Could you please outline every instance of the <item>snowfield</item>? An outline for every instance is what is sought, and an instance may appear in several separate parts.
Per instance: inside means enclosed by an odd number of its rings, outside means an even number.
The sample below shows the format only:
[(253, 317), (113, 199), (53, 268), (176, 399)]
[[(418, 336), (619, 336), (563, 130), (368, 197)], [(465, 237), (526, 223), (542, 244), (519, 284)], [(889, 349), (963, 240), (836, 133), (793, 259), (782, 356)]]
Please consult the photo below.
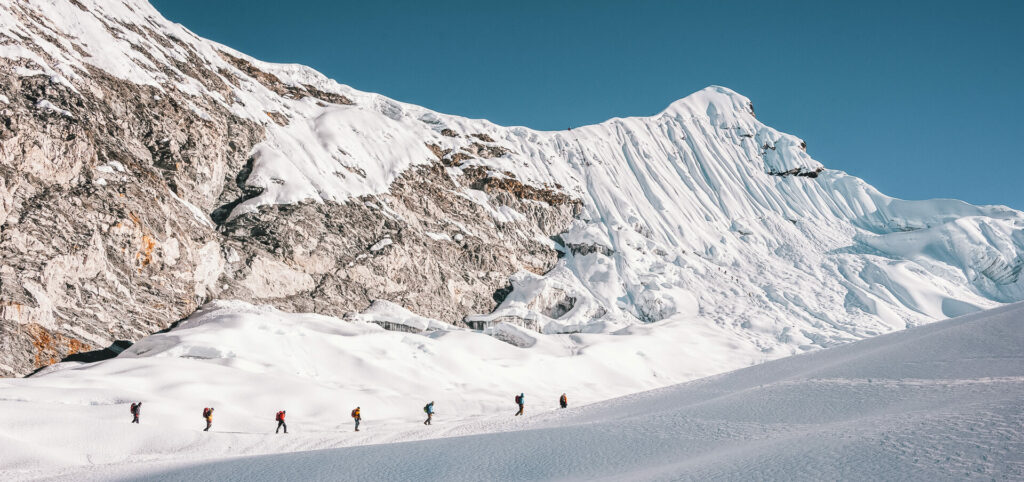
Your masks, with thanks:
[[(294, 315), (238, 303), (217, 303), (165, 334), (152, 335), (116, 358), (90, 365), (60, 364), (47, 374), (0, 381), (0, 475), (6, 480), (36, 479), (277, 480), (773, 479), (778, 480), (865, 479), (1019, 479), (1024, 477), (1024, 304), (1016, 304), (681, 384), (613, 399), (609, 397), (725, 368), (730, 363), (702, 356), (715, 351), (681, 343), (690, 329), (664, 322), (653, 324), (651, 334), (585, 336), (569, 346), (570, 335), (546, 335), (530, 348), (520, 348), (463, 329), (411, 334), (384, 331), (370, 324), (310, 315)], [(287, 409), (290, 434), (274, 435), (273, 413)], [(347, 412), (358, 404), (364, 411), (363, 431), (354, 434)], [(128, 402), (144, 400), (141, 425), (129, 425)], [(422, 404), (437, 401), (435, 426), (422, 426)], [(202, 407), (215, 406), (214, 431), (202, 433)], [(514, 417), (513, 395), (527, 393), (526, 417)], [(569, 394), (570, 410), (554, 408), (562, 390)]]
[[(0, 57), (19, 67), (11, 74), (74, 90), (99, 71), (171, 97), (208, 123), (215, 112), (262, 127), (245, 151), (252, 167), (203, 166), (206, 174), (244, 192), (217, 227), (289, 204), (363, 202), (412, 230), (417, 214), (386, 205), (395, 180), (426, 165), (437, 169), (447, 192), (422, 200), (465, 198), (485, 220), (473, 226), (440, 216), (423, 236), (464, 249), (487, 232), (515, 237), (532, 210), (567, 209), (561, 221), (535, 236), (552, 261), (539, 270), (517, 263), (498, 275), (473, 273), (487, 296), (507, 280), (512, 289), (490, 312), (440, 314), (389, 299), (387, 289), (345, 308), (345, 319), (289, 312), (227, 299), (250, 295), (271, 304), (314, 294), (314, 275), (357, 268), (360, 260), (394, 251), (417, 237), (377, 236), (348, 264), (308, 266), (289, 250), (246, 259), (245, 292), (229, 297), (226, 266), (243, 258), (204, 236), (196, 269), (177, 273), (194, 280), (197, 311), (173, 329), (145, 337), (115, 358), (90, 364), (63, 362), (26, 379), (0, 379), (0, 479), (314, 480), (701, 479), (1024, 479), (1024, 303), (1024, 267), (1024, 213), (1004, 206), (976, 206), (950, 199), (907, 201), (888, 197), (860, 179), (813, 160), (803, 140), (762, 123), (749, 99), (725, 87), (708, 86), (648, 117), (613, 118), (599, 124), (546, 132), (449, 115), (351, 88), (302, 65), (266, 63), (201, 37), (165, 19), (144, 0), (27, 0), (0, 4)], [(213, 228), (213, 213), (183, 188), (171, 206)], [(46, 275), (46, 290), (29, 286), (40, 305), (74, 287), (65, 277)], [(134, 175), (123, 163), (95, 165), (98, 185)], [(80, 114), (43, 99), (32, 110), (63, 121)], [(457, 300), (460, 285), (439, 281), (424, 292)], [(24, 319), (50, 331), (73, 323), (54, 316)], [(273, 435), (277, 410), (288, 410), (289, 435)], [(424, 427), (421, 406), (436, 401), (435, 425)], [(129, 403), (144, 401), (140, 425), (130, 424)], [(353, 433), (349, 411), (361, 406), (364, 430)], [(514, 417), (513, 396), (526, 393), (526, 416)], [(202, 408), (216, 408), (212, 432), (203, 432)], [(177, 256), (179, 241), (170, 235), (160, 246)], [(96, 347), (113, 344), (103, 333), (87, 340)], [(857, 139), (866, 157), (872, 155), (872, 139)], [(562, 392), (568, 393), (570, 410), (555, 408)], [(47, 264), (44, 272), (60, 274), (68, 265)], [(22, 305), (10, 305), (5, 316), (21, 316)], [(225, 188), (214, 183), (208, 208)], [(482, 328), (468, 331), (436, 318)]]

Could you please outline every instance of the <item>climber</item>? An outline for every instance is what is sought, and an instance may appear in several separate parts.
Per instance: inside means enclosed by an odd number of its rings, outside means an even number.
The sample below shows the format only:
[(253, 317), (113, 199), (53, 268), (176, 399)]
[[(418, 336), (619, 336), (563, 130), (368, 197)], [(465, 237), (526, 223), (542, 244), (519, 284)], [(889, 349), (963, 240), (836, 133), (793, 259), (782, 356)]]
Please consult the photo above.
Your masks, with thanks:
[(518, 416), (524, 414), (525, 396), (523, 392), (515, 397), (515, 401), (518, 406), (518, 412), (514, 415)]
[(427, 418), (424, 422), (425, 425), (432, 425), (432, 418), (434, 411), (434, 402), (432, 401), (423, 407), (424, 412), (427, 414)]
[(361, 420), (361, 416), (360, 407), (356, 407), (356, 408), (352, 410), (351, 415), (354, 420), (355, 424), (355, 431), (359, 431), (359, 425)]
[(285, 416), (286, 412), (284, 410), (277, 412), (275, 419), (278, 423), (275, 433), (279, 433), (279, 432), (283, 427), (285, 435), (287, 432), (287, 427), (285, 423)]
[(560, 398), (559, 401), (560, 407), (564, 409), (565, 408), (567, 408), (567, 397), (565, 393), (563, 393)]
[(131, 403), (130, 411), (133, 416), (133, 419), (131, 423), (140, 423), (139, 420), (141, 410), (141, 406), (142, 402)]
[(203, 417), (206, 421), (206, 427), (203, 431), (208, 431), (212, 426), (212, 420), (214, 408), (204, 408), (203, 413)]

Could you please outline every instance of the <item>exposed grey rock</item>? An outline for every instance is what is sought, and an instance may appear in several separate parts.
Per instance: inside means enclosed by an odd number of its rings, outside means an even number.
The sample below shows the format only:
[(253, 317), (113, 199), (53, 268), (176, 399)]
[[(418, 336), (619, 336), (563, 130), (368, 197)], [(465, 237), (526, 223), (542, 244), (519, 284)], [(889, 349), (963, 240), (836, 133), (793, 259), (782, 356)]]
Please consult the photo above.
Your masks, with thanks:
[[(500, 176), (478, 167), (457, 185), (438, 161), (404, 173), (386, 194), (337, 203), (267, 206), (227, 221), (233, 206), (259, 193), (245, 183), (252, 169), (252, 147), (265, 138), (265, 126), (235, 115), (221, 99), (229, 99), (244, 75), (287, 98), (313, 97), (319, 102), (352, 104), (348, 98), (307, 85), (289, 85), (240, 58), (221, 53), (239, 72), (213, 66), (192, 51), (192, 62), (152, 63), (173, 78), (188, 76), (206, 88), (204, 96), (189, 95), (169, 83), (160, 89), (115, 78), (96, 68), (78, 71), (74, 83), (24, 72), (40, 67), (27, 58), (0, 59), (0, 140), (0, 376), (23, 375), (75, 353), (102, 350), (118, 340), (132, 341), (165, 328), (213, 298), (230, 298), (274, 305), (282, 309), (339, 315), (368, 307), (373, 299), (387, 299), (415, 312), (458, 324), (466, 314), (493, 310), (509, 275), (521, 269), (542, 273), (553, 265), (558, 255), (544, 240), (563, 229), (580, 208), (579, 201), (514, 182), (492, 180)], [(485, 206), (460, 193), (468, 189), (482, 189), (493, 206), (504, 205), (522, 214), (517, 222), (498, 222)], [(120, 25), (159, 43), (189, 51), (189, 44), (136, 25)], [(25, 19), (23, 27), (50, 36), (30, 9), (11, 8)], [(25, 39), (0, 38), (0, 43), (15, 43), (50, 61), (49, 52)], [(474, 143), (477, 155), (501, 156), (507, 148)], [(279, 112), (266, 112), (268, 122), (286, 125), (290, 120)], [(390, 243), (377, 249), (369, 249), (386, 237)]]
[(804, 177), (815, 178), (825, 169), (821, 168), (810, 169), (798, 168), (795, 168), (785, 171), (778, 172), (774, 171), (769, 171), (768, 174), (775, 176), (799, 176)]
[(611, 257), (614, 252), (611, 248), (605, 246), (594, 244), (571, 243), (566, 245), (570, 249), (573, 254), (584, 255), (596, 253)]
[[(233, 116), (212, 101), (203, 106), (210, 117), (203, 119), (176, 96), (110, 77), (98, 69), (82, 73), (91, 83), (79, 85), (76, 91), (44, 75), (17, 76), (15, 61), (0, 58), (0, 93), (11, 101), (0, 110), (0, 268), (3, 282), (0, 292), (0, 375), (24, 374), (75, 352), (101, 349), (120, 339), (133, 340), (163, 328), (192, 311), (211, 296), (210, 289), (218, 274), (219, 238), (210, 221), (201, 216), (213, 206), (229, 171), (237, 170), (262, 132), (258, 126)], [(41, 103), (67, 113), (37, 108)]]
[[(496, 304), (494, 292), (506, 285), (508, 276), (522, 268), (538, 273), (547, 272), (557, 259), (557, 252), (541, 240), (567, 227), (579, 204), (552, 205), (518, 197), (503, 191), (492, 194), (491, 201), (508, 206), (523, 214), (526, 220), (509, 223), (495, 222), (484, 207), (458, 194), (457, 187), (438, 164), (407, 171), (394, 183), (388, 194), (339, 203), (266, 206), (257, 213), (240, 215), (222, 227), (226, 246), (241, 254), (242, 262), (228, 264), (220, 282), (228, 287), (217, 296), (272, 303), (284, 309), (315, 312), (341, 316), (348, 311), (365, 309), (373, 299), (386, 299), (417, 313), (430, 313), (433, 318), (458, 324), (467, 313), (491, 311)], [(278, 286), (266, 283), (268, 274), (279, 276)], [(371, 249), (386, 237), (392, 242), (381, 249)], [(435, 239), (437, 234), (446, 234), (448, 239)]]

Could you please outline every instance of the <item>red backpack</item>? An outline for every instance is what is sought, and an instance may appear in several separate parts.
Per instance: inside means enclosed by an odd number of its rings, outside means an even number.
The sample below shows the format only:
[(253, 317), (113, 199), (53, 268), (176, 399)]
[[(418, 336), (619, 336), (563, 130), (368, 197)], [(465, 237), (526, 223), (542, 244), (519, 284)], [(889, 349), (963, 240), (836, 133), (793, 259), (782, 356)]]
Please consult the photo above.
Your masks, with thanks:
[(275, 420), (277, 421), (281, 421), (284, 420), (285, 413), (284, 411), (281, 411), (277, 412)]
[(521, 404), (521, 399), (520, 395), (516, 395), (515, 398), (515, 403), (517, 404)]
[(210, 416), (211, 409), (209, 408), (204, 408), (203, 413), (203, 418), (206, 418)]

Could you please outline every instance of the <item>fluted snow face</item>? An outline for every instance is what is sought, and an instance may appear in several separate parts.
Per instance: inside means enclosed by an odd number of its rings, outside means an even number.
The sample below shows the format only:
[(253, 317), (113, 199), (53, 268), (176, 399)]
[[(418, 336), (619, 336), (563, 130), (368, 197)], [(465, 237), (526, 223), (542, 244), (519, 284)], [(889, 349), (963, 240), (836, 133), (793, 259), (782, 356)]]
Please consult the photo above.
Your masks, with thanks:
[[(92, 57), (76, 58), (70, 45), (64, 47), (66, 62), (38, 67), (56, 76), (73, 76), (83, 62), (128, 80), (217, 99), (238, 116), (257, 121), (266, 128), (266, 140), (254, 148), (252, 172), (245, 183), (259, 193), (232, 208), (231, 218), (270, 205), (305, 201), (338, 202), (388, 191), (393, 181), (410, 167), (437, 161), (432, 148), (477, 154), (447, 169), (457, 183), (466, 169), (480, 166), (535, 187), (561, 192), (583, 202), (583, 212), (555, 248), (567, 253), (552, 271), (543, 275), (522, 272), (511, 280), (516, 289), (496, 311), (473, 319), (527, 323), (547, 332), (616, 330), (633, 323), (675, 318), (709, 317), (740, 343), (750, 343), (771, 356), (863, 337), (1024, 298), (1020, 273), (1024, 260), (1024, 214), (998, 205), (979, 207), (953, 200), (901, 201), (883, 195), (862, 180), (824, 167), (806, 153), (804, 141), (768, 127), (755, 118), (750, 100), (726, 88), (712, 86), (676, 102), (655, 116), (619, 119), (565, 131), (546, 132), (447, 115), (343, 86), (304, 66), (268, 64), (196, 36), (163, 18), (142, 0), (119, 4), (82, 0), (84, 12), (69, 3), (38, 1), (0, 6), (0, 18), (10, 18), (12, 9), (35, 9), (66, 42), (78, 43)], [(282, 86), (303, 86), (346, 97), (351, 103), (324, 102), (312, 96), (294, 98), (245, 73), (222, 52), (277, 77)], [(215, 90), (188, 75), (177, 62), (202, 62), (223, 76), (223, 90)], [(495, 224), (518, 218), (512, 209), (492, 209)], [(508, 149), (502, 156), (479, 155), (472, 144)], [(200, 59), (186, 58), (176, 44), (185, 41), (203, 55)], [(487, 206), (487, 196), (462, 185), (463, 195)], [(32, 53), (1, 46), (0, 55), (30, 59)], [(4, 24), (1, 33), (18, 33), (17, 25)]]
[[(441, 114), (379, 96), (343, 88), (356, 105), (317, 107), (287, 133), (271, 130), (286, 141), (269, 141), (259, 148), (273, 153), (274, 162), (258, 163), (253, 172), (264, 193), (241, 208), (302, 199), (335, 200), (385, 190), (397, 173), (430, 157), (422, 148), (427, 143), (458, 151), (469, 134), (483, 134), (511, 152), (501, 157), (470, 159), (450, 172), (457, 178), (460, 170), (481, 165), (536, 186), (554, 186), (584, 203), (585, 211), (573, 228), (561, 236), (566, 245), (603, 247), (588, 254), (563, 246), (567, 255), (551, 273), (541, 276), (521, 272), (512, 282), (519, 288), (496, 312), (473, 319), (523, 322), (549, 332), (610, 330), (638, 321), (655, 321), (674, 316), (709, 316), (737, 336), (770, 351), (823, 346), (959, 314), (1023, 297), (1019, 275), (1024, 249), (1024, 216), (1004, 207), (976, 207), (955, 200), (901, 201), (884, 196), (861, 180), (824, 167), (805, 152), (803, 140), (768, 127), (754, 117), (750, 100), (724, 87), (710, 87), (671, 104), (663, 113), (650, 117), (618, 119), (565, 131), (546, 132)], [(312, 185), (340, 164), (360, 168), (367, 177), (316, 189), (292, 189)], [(550, 306), (561, 303), (573, 308), (552, 319)], [(281, 166), (319, 166), (305, 174), (303, 167), (281, 173)], [(302, 149), (279, 148), (299, 138)], [(440, 134), (445, 128), (463, 135), (458, 139)]]
[[(557, 133), (495, 128), (491, 136), (508, 142), (524, 161), (495, 165), (537, 183), (560, 183), (584, 201), (587, 213), (562, 237), (566, 244), (600, 246), (588, 255), (575, 249), (545, 278), (526, 274), (513, 281), (523, 288), (486, 320), (511, 316), (535, 319), (550, 331), (608, 329), (635, 318), (649, 322), (673, 316), (709, 316), (723, 329), (770, 352), (823, 346), (963, 313), (1024, 297), (1019, 277), (1024, 249), (1024, 218), (1019, 211), (997, 206), (979, 207), (953, 200), (903, 201), (884, 196), (861, 180), (839, 171), (827, 170), (805, 153), (802, 140), (763, 125), (752, 115), (749, 100), (723, 87), (710, 87), (677, 102), (654, 117), (621, 119)], [(552, 285), (577, 300), (578, 308), (553, 321), (528, 308), (530, 301), (551, 291)], [(611, 325), (593, 325), (594, 315), (604, 312)]]
[[(349, 159), (367, 171), (377, 170), (361, 188), (386, 185), (394, 170), (417, 163), (417, 144), (433, 144), (457, 151), (464, 140), (439, 134), (443, 130), (484, 134), (511, 152), (501, 157), (469, 160), (451, 173), (479, 164), (536, 186), (553, 186), (584, 202), (585, 210), (572, 229), (561, 236), (567, 256), (545, 276), (522, 272), (512, 280), (517, 289), (496, 312), (472, 319), (523, 323), (550, 332), (612, 330), (634, 322), (698, 316), (712, 317), (724, 329), (770, 353), (823, 346), (959, 314), (1023, 297), (1020, 272), (1024, 247), (1024, 216), (1005, 207), (976, 207), (955, 200), (903, 201), (884, 196), (862, 181), (839, 171), (826, 170), (805, 152), (803, 140), (767, 127), (754, 117), (750, 100), (724, 87), (710, 87), (676, 102), (653, 117), (618, 119), (565, 131), (544, 132), (445, 115), (371, 95), (347, 90), (357, 105), (330, 107), (332, 123), (320, 123), (316, 134), (333, 142), (331, 149), (365, 153)], [(339, 199), (364, 191), (331, 190), (320, 199)], [(402, 155), (374, 154), (382, 145), (394, 150), (409, 146)], [(287, 198), (266, 183), (266, 195)], [(390, 126), (367, 132), (365, 125)], [(559, 303), (570, 310), (549, 310)]]

